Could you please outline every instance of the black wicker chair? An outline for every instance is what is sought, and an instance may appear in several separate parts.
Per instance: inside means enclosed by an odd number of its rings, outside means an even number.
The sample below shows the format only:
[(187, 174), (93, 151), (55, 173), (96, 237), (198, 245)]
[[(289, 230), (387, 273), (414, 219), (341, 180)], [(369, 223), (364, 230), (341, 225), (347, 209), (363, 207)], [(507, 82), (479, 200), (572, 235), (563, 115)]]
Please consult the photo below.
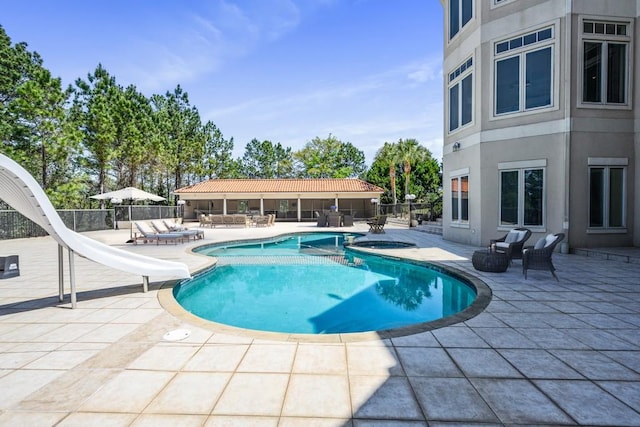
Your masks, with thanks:
[[(510, 262), (513, 259), (522, 259), (522, 250), (525, 242), (528, 240), (532, 233), (528, 228), (515, 228), (501, 238), (489, 240), (491, 245), (495, 245), (497, 251), (505, 253)], [(510, 241), (515, 238), (515, 241)], [(520, 234), (513, 234), (516, 232)]]
[(524, 249), (522, 258), (523, 264), (523, 273), (526, 280), (527, 276), (527, 270), (541, 270), (550, 271), (555, 279), (559, 282), (559, 280), (555, 273), (555, 268), (552, 261), (552, 255), (557, 244), (564, 239), (564, 233), (553, 234), (554, 239), (548, 238), (550, 237), (540, 239), (538, 243), (542, 246), (543, 240), (546, 240), (545, 244), (542, 248), (528, 247)]

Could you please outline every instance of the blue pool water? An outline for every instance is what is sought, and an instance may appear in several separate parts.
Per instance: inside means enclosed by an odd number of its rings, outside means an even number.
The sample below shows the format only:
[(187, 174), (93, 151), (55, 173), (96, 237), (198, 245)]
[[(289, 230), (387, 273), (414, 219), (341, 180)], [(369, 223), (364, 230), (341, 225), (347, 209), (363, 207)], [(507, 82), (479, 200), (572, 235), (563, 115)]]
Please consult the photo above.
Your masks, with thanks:
[(346, 233), (305, 233), (286, 236), (268, 241), (236, 243), (201, 247), (197, 252), (218, 258), (216, 267), (174, 288), (174, 297), (186, 310), (200, 317), (216, 322), (243, 328), (288, 333), (321, 334), (373, 331), (392, 329), (442, 318), (456, 313), (468, 307), (475, 299), (476, 293), (470, 285), (434, 267), (351, 251), (343, 246)]

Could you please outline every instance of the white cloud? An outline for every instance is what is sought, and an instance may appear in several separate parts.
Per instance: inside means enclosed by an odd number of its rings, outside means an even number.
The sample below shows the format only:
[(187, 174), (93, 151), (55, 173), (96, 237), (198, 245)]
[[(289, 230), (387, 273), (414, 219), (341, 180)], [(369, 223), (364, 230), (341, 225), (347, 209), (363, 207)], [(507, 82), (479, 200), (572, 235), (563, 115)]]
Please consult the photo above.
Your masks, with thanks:
[(409, 79), (418, 83), (424, 83), (430, 81), (440, 81), (442, 74), (442, 70), (441, 61), (439, 57), (438, 59), (430, 60), (425, 61), (416, 65), (414, 70), (408, 70), (407, 76)]
[(144, 90), (150, 91), (170, 88), (179, 83), (187, 83), (222, 67), (228, 62), (247, 55), (263, 44), (274, 42), (294, 29), (300, 24), (301, 14), (295, 3), (289, 0), (253, 0), (240, 2), (217, 0), (209, 4), (206, 11), (182, 16), (172, 16), (172, 21), (158, 24), (164, 26), (165, 30), (160, 37), (156, 34), (146, 39), (133, 40), (125, 53), (125, 61), (120, 60), (122, 67), (118, 74), (124, 76), (125, 80), (135, 82)]
[[(427, 61), (417, 61), (374, 74), (352, 78), (348, 81), (314, 86), (306, 91), (296, 87), (287, 87), (287, 93), (261, 94), (254, 98), (220, 108), (210, 110), (203, 114), (203, 119), (214, 121), (227, 137), (233, 136), (236, 144), (235, 155), (242, 155), (245, 144), (253, 138), (264, 139), (279, 142), (296, 150), (316, 136), (325, 137), (331, 134), (344, 141), (349, 141), (364, 152), (369, 164), (385, 141), (394, 142), (401, 138), (414, 138), (431, 151), (435, 158), (442, 159), (442, 102), (440, 98), (440, 78), (433, 77), (439, 72)], [(421, 69), (429, 78), (408, 81), (408, 75)]]

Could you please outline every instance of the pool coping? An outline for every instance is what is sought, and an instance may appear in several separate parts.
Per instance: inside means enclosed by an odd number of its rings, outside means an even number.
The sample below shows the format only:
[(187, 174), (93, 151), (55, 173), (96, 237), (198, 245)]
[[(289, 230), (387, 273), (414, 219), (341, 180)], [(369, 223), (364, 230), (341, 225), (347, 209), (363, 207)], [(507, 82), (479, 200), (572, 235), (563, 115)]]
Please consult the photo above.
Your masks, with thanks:
[[(350, 246), (344, 248), (357, 252), (368, 253), (385, 258), (399, 260), (430, 268), (435, 268), (460, 279), (475, 290), (477, 296), (470, 305), (460, 312), (438, 319), (397, 328), (375, 331), (328, 334), (309, 334), (274, 332), (235, 327), (202, 318), (191, 313), (182, 307), (174, 297), (173, 289), (181, 280), (165, 282), (160, 288), (157, 295), (160, 304), (167, 312), (180, 319), (195, 326), (215, 332), (258, 339), (310, 343), (340, 343), (368, 341), (402, 337), (425, 332), (464, 322), (482, 313), (492, 300), (492, 290), (484, 281), (462, 270), (434, 261), (425, 261), (383, 253), (376, 249)], [(294, 235), (302, 233), (285, 233), (267, 238), (236, 240), (216, 243), (221, 245), (252, 241), (269, 240), (288, 235)], [(206, 256), (215, 259), (211, 264), (197, 271), (193, 276), (201, 274), (217, 266), (217, 258)], [(201, 245), (190, 249), (193, 254), (204, 256), (193, 250), (209, 245)], [(318, 231), (327, 233), (329, 231)]]

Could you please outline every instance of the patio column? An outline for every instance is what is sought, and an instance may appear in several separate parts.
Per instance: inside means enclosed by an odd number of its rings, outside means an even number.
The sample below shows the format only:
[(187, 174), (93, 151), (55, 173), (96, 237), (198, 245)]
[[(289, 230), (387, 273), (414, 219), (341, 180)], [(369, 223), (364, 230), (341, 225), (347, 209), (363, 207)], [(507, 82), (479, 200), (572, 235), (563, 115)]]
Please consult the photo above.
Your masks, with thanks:
[(298, 222), (301, 222), (301, 202), (300, 195), (298, 195), (297, 202), (297, 218)]
[(337, 193), (335, 199), (334, 204), (336, 207), (336, 211), (340, 210), (339, 209), (338, 200), (338, 196)]
[(260, 215), (263, 216), (264, 214), (264, 200), (263, 195), (260, 195)]
[(227, 215), (227, 202), (226, 195), (224, 195), (223, 202), (223, 215)]

